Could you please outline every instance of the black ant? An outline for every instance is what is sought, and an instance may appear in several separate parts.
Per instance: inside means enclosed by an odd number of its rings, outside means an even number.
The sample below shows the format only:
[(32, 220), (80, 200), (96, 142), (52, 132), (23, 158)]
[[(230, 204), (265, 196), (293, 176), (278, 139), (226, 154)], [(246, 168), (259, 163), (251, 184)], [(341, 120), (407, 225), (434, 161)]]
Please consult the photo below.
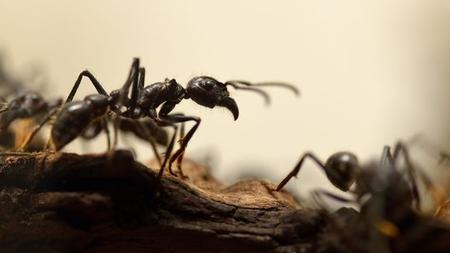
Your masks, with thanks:
[[(167, 148), (166, 155), (159, 174), (160, 178), (167, 162), (169, 163), (169, 171), (174, 174), (171, 167), (175, 159), (182, 175), (181, 162), (188, 143), (197, 129), (201, 121), (199, 117), (185, 115), (178, 113), (171, 113), (175, 106), (184, 99), (190, 99), (203, 106), (211, 108), (218, 106), (227, 108), (233, 115), (234, 119), (238, 119), (239, 113), (238, 106), (234, 99), (229, 96), (227, 86), (231, 86), (237, 89), (248, 90), (257, 92), (265, 98), (266, 104), (270, 102), (268, 94), (256, 86), (278, 86), (288, 88), (298, 95), (298, 89), (288, 84), (275, 82), (254, 84), (243, 81), (230, 81), (223, 83), (211, 77), (205, 76), (195, 77), (189, 81), (186, 89), (173, 79), (167, 79), (163, 82), (159, 82), (144, 86), (145, 70), (139, 66), (139, 59), (135, 57), (127, 80), (121, 89), (112, 91), (109, 95), (102, 86), (88, 70), (80, 73), (68, 97), (64, 106), (59, 113), (53, 125), (51, 135), (55, 149), (59, 150), (82, 133), (85, 128), (92, 122), (98, 120), (106, 115), (112, 115), (116, 118), (123, 117), (133, 119), (150, 118), (159, 126), (170, 126), (174, 128), (174, 133)], [(86, 96), (83, 101), (72, 101), (83, 77), (88, 77), (96, 89), (98, 94)], [(171, 156), (178, 128), (175, 124), (194, 121), (194, 125), (180, 140), (180, 148)], [(127, 96), (131, 85), (131, 98)], [(106, 123), (104, 129), (107, 130)]]
[[(58, 108), (59, 108), (63, 100), (59, 99), (55, 99), (47, 101), (38, 93), (34, 91), (25, 91), (9, 102), (7, 102), (3, 99), (1, 103), (0, 110), (0, 132), (5, 133), (11, 124), (15, 121), (19, 119), (31, 119), (38, 120), (42, 115), (50, 114)], [(28, 137), (23, 143), (19, 145), (19, 149), (24, 149), (30, 140)]]
[[(395, 168), (396, 163), (400, 155), (403, 154), (405, 160), (408, 176), (411, 182), (411, 187), (412, 195), (417, 202), (417, 205), (420, 205), (420, 198), (415, 177), (415, 169), (410, 159), (408, 150), (404, 144), (399, 142), (395, 145), (393, 155), (391, 155), (390, 148), (386, 146), (383, 151), (381, 161), (391, 160), (394, 165), (390, 170), (382, 171), (380, 170), (376, 172), (376, 177), (364, 177), (370, 172), (365, 170), (359, 163), (357, 158), (353, 153), (345, 151), (343, 152), (338, 152), (330, 156), (325, 163), (324, 163), (312, 153), (308, 152), (304, 154), (294, 168), (280, 183), (276, 189), (277, 192), (282, 189), (292, 177), (296, 177), (300, 170), (305, 159), (308, 158), (312, 159), (325, 172), (328, 179), (331, 183), (342, 191), (346, 192), (349, 191), (351, 185), (356, 182), (357, 185), (361, 185), (365, 183), (367, 185), (372, 185), (372, 182), (362, 182), (365, 180), (378, 180), (379, 177), (383, 180), (387, 180), (401, 175)], [(360, 192), (357, 197), (361, 197), (368, 192)]]
[[(313, 198), (320, 206), (325, 206), (324, 196), (343, 202), (360, 204), (362, 221), (369, 227), (370, 234), (378, 239), (378, 244), (374, 246), (378, 252), (388, 252), (385, 237), (394, 238), (400, 233), (401, 227), (405, 226), (415, 210), (420, 210), (421, 201), (415, 176), (420, 176), (428, 190), (434, 187), (430, 179), (420, 171), (416, 170), (411, 161), (408, 149), (402, 142), (397, 142), (392, 153), (389, 146), (385, 146), (379, 163), (371, 164), (367, 166), (360, 166), (357, 158), (352, 152), (339, 152), (330, 156), (325, 163), (311, 153), (305, 153), (294, 168), (281, 182), (275, 190), (280, 191), (292, 177), (296, 177), (305, 159), (310, 158), (325, 171), (327, 177), (331, 183), (342, 191), (352, 193), (357, 200), (348, 199), (324, 190), (317, 190), (313, 192)], [(407, 178), (398, 170), (398, 161), (402, 153), (404, 159)], [(350, 244), (353, 241), (347, 231), (341, 231)], [(349, 189), (355, 183), (355, 189)]]

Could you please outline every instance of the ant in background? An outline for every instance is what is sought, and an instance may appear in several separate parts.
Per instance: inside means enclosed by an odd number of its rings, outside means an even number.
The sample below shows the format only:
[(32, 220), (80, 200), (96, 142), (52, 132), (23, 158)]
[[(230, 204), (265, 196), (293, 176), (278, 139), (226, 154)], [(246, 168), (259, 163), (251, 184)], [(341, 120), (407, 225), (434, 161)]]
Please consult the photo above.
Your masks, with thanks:
[[(406, 226), (414, 210), (420, 210), (421, 201), (416, 180), (416, 172), (422, 178), (425, 185), (428, 189), (433, 187), (431, 182), (425, 174), (415, 170), (410, 158), (408, 150), (403, 143), (398, 142), (395, 146), (392, 154), (389, 146), (384, 147), (379, 163), (375, 163), (363, 167), (359, 165), (357, 157), (349, 152), (338, 152), (330, 156), (325, 163), (311, 153), (305, 153), (294, 168), (281, 182), (275, 190), (279, 192), (292, 177), (296, 177), (305, 159), (310, 158), (323, 170), (331, 183), (342, 191), (351, 193), (357, 198), (353, 200), (345, 198), (324, 190), (317, 190), (313, 192), (313, 199), (321, 206), (326, 206), (323, 196), (342, 202), (359, 204), (362, 221), (368, 229), (370, 247), (376, 250), (373, 252), (389, 252), (388, 239), (398, 237), (402, 228)], [(398, 161), (403, 154), (407, 179), (398, 169)], [(341, 231), (351, 247), (355, 247), (356, 242), (352, 242), (352, 236), (346, 231)], [(350, 185), (356, 184), (355, 190), (350, 190)]]
[[(416, 171), (411, 161), (408, 150), (402, 142), (398, 142), (394, 147), (394, 151), (392, 155), (389, 146), (384, 147), (381, 159), (379, 164), (385, 164), (387, 160), (392, 166), (387, 170), (379, 170), (375, 172), (369, 170), (365, 170), (364, 167), (360, 166), (357, 158), (353, 153), (345, 151), (336, 153), (330, 156), (324, 163), (312, 153), (308, 152), (301, 156), (300, 160), (294, 168), (280, 183), (275, 190), (277, 191), (281, 190), (288, 182), (292, 177), (296, 177), (300, 170), (304, 161), (308, 158), (312, 159), (321, 169), (323, 169), (329, 181), (340, 190), (344, 192), (348, 192), (351, 185), (356, 182), (357, 186), (366, 185), (374, 185), (362, 192), (358, 192), (357, 198), (361, 198), (363, 194), (370, 193), (370, 188), (376, 187), (375, 181), (379, 180), (384, 181), (388, 181), (394, 178), (402, 177), (401, 173), (396, 168), (397, 162), (401, 154), (403, 154), (407, 171), (407, 175), (410, 181), (407, 185), (408, 191), (410, 191), (414, 200), (416, 200), (416, 206), (420, 207), (420, 198), (415, 176)], [(373, 177), (367, 177), (368, 174), (375, 174)], [(368, 180), (372, 180), (373, 182), (365, 182)], [(380, 182), (384, 185), (386, 182)], [(408, 187), (410, 183), (412, 187)]]
[[(15, 148), (24, 149), (27, 143), (26, 137), (23, 141), (21, 137), (22, 137), (27, 135), (26, 131), (44, 116), (54, 109), (60, 106), (62, 102), (60, 99), (45, 100), (38, 92), (32, 91), (27, 91), (25, 83), (32, 82), (30, 83), (36, 84), (36, 77), (41, 77), (40, 71), (36, 70), (30, 73), (26, 79), (22, 80), (14, 77), (6, 67), (6, 56), (0, 51), (0, 142), (4, 149), (10, 149)], [(20, 119), (27, 119), (14, 129), (10, 129), (10, 125)], [(13, 95), (17, 96), (8, 102), (7, 99)], [(32, 147), (33, 150), (38, 147)]]
[[(0, 107), (0, 133), (6, 133), (10, 125), (15, 121), (19, 119), (27, 119), (38, 120), (43, 116), (50, 114), (58, 108), (59, 108), (63, 100), (59, 99), (55, 99), (47, 101), (38, 93), (34, 91), (26, 91), (16, 97), (9, 102), (2, 100)], [(29, 138), (25, 138), (22, 143), (15, 143), (16, 148), (20, 150), (24, 150), (27, 146), (31, 139)]]
[[(237, 89), (253, 91), (262, 95), (267, 103), (270, 102), (268, 94), (257, 87), (262, 86), (278, 86), (288, 88), (298, 95), (298, 89), (288, 84), (275, 82), (254, 84), (243, 81), (231, 81), (223, 83), (211, 77), (205, 76), (195, 77), (189, 81), (186, 88), (177, 83), (175, 79), (167, 79), (163, 82), (157, 82), (144, 87), (145, 69), (140, 67), (139, 59), (135, 57), (127, 80), (120, 90), (115, 90), (108, 94), (101, 85), (89, 71), (83, 71), (78, 77), (63, 107), (56, 118), (51, 131), (51, 135), (55, 149), (59, 150), (82, 133), (89, 124), (106, 116), (111, 116), (115, 118), (124, 118), (135, 119), (150, 118), (159, 126), (169, 126), (174, 128), (174, 133), (167, 148), (166, 154), (159, 173), (160, 178), (168, 161), (169, 171), (174, 174), (171, 168), (175, 159), (182, 175), (181, 164), (184, 153), (189, 142), (201, 122), (200, 118), (177, 113), (171, 113), (175, 106), (185, 99), (190, 99), (203, 106), (210, 108), (217, 106), (228, 108), (236, 121), (239, 115), (239, 109), (234, 99), (229, 96), (227, 86), (231, 86)], [(83, 101), (72, 101), (84, 76), (89, 78), (99, 94), (85, 96)], [(185, 135), (181, 130), (180, 148), (171, 156), (178, 128), (176, 124), (193, 121), (194, 125)], [(107, 131), (106, 123), (103, 128)], [(131, 98), (129, 95), (131, 85)], [(117, 127), (115, 123), (115, 132)]]

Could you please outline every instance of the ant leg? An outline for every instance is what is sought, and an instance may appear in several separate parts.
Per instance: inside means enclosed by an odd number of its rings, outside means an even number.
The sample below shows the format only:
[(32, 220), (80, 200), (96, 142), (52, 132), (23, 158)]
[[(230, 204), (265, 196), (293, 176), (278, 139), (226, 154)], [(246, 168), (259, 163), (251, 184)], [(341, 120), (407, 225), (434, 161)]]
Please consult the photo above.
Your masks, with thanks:
[[(177, 127), (175, 124), (171, 124), (164, 121), (158, 120), (158, 123), (161, 123), (165, 125), (169, 125), (173, 127), (174, 129), (174, 133), (170, 141), (165, 153), (165, 157), (158, 174), (158, 178), (159, 180), (162, 176), (165, 168), (168, 161), (171, 156), (172, 151), (174, 146), (178, 128)], [(169, 171), (172, 175), (176, 175), (173, 172), (169, 166)]]
[(145, 75), (145, 68), (139, 68), (139, 71), (137, 75), (135, 75), (135, 78), (133, 82), (133, 86), (131, 96), (129, 108), (129, 109), (132, 113), (136, 107), (137, 100), (139, 95), (141, 91), (144, 87)]
[(312, 197), (314, 201), (317, 205), (323, 209), (328, 210), (332, 209), (328, 206), (328, 205), (324, 199), (324, 197), (325, 197), (344, 203), (356, 203), (356, 201), (338, 195), (326, 190), (318, 189), (319, 190), (314, 190), (312, 193)]
[(108, 94), (102, 86), (98, 81), (88, 70), (83, 70), (79, 75), (74, 85), (65, 102), (66, 103), (72, 101), (78, 89), (82, 79), (84, 76), (90, 79), (91, 82), (94, 86), (98, 93), (104, 95), (108, 96)]
[(138, 88), (138, 84), (140, 72), (139, 73), (140, 67), (140, 59), (138, 58), (134, 58), (126, 81), (122, 87), (119, 91), (119, 101), (118, 101), (120, 106), (125, 105), (128, 107), (128, 97), (129, 93), (130, 85), (132, 85), (132, 99), (131, 103), (133, 103), (133, 110), (137, 98)]
[[(182, 157), (190, 140), (198, 128), (201, 121), (201, 119), (197, 117), (185, 116), (172, 116), (168, 115), (169, 119), (173, 122), (178, 122), (195, 121), (194, 125), (188, 132), (180, 142), (180, 147), (174, 154), (170, 159), (169, 164), (169, 169), (170, 171), (173, 163), (173, 162), (181, 156), (181, 158), (180, 159), (182, 159)], [(183, 175), (182, 169), (181, 166), (179, 168), (181, 175)], [(181, 165), (182, 160), (179, 160), (179, 164)]]
[(110, 132), (108, 126), (108, 122), (106, 118), (104, 117), (102, 120), (102, 124), (105, 131), (105, 132), (107, 139), (107, 150), (108, 152), (112, 151), (111, 146), (111, 139)]
[(324, 165), (314, 154), (308, 152), (304, 154), (303, 154), (301, 158), (297, 164), (294, 168), (280, 183), (277, 187), (276, 190), (277, 191), (281, 190), (288, 182), (292, 177), (297, 177), (297, 173), (298, 174), (305, 159), (308, 158), (312, 159), (314, 162), (318, 164), (320, 168), (321, 168), (326, 172), (327, 169), (326, 168)]
[[(184, 157), (184, 153), (186, 152), (184, 152), (180, 154), (177, 159), (177, 167), (183, 177), (184, 177), (184, 175), (182, 171), (181, 164), (182, 166), (182, 161)], [(180, 134), (180, 141), (182, 141), (184, 139), (185, 135), (185, 122), (183, 122), (181, 123)]]
[(114, 115), (113, 124), (113, 149), (115, 150), (118, 144), (118, 130), (120, 122), (119, 117), (116, 115)]
[(21, 144), (18, 149), (21, 150), (25, 150), (28, 145), (32, 140), (33, 138), (44, 125), (58, 112), (58, 108), (53, 108), (55, 109), (52, 109), (40, 123), (40, 124), (33, 129), (33, 130), (25, 139)]
[[(180, 147), (174, 154), (170, 159), (169, 164), (169, 171), (171, 171), (171, 168), (174, 161), (185, 152), (187, 146), (190, 140), (198, 128), (201, 121), (201, 119), (197, 117), (191, 116), (185, 116), (182, 114), (169, 114), (176, 105), (172, 103), (166, 102), (162, 106), (159, 112), (159, 118), (165, 121), (172, 123), (172, 124), (185, 122), (190, 121), (194, 121), (195, 123), (194, 125), (188, 132), (180, 142)], [(183, 176), (182, 170), (180, 166), (180, 172)], [(181, 160), (180, 163), (181, 165)]]
[(408, 177), (410, 178), (413, 196), (416, 201), (416, 207), (419, 211), (420, 210), (421, 202), (421, 200), (415, 176), (416, 170), (412, 162), (411, 161), (407, 147), (401, 142), (397, 142), (394, 148), (393, 156), (393, 160), (394, 164), (395, 165), (399, 157), (400, 153), (402, 153), (406, 164), (407, 174), (408, 172)]
[(135, 121), (138, 127), (142, 132), (145, 138), (145, 140), (149, 142), (153, 151), (154, 154), (157, 160), (159, 165), (161, 166), (162, 164), (161, 158), (158, 152), (156, 144), (154, 139), (149, 131), (143, 123), (137, 120)]
[(425, 137), (421, 134), (416, 134), (408, 141), (409, 145), (419, 145), (428, 155), (433, 156), (438, 156), (438, 165), (440, 165), (445, 162), (450, 162), (450, 153), (444, 151), (438, 147)]

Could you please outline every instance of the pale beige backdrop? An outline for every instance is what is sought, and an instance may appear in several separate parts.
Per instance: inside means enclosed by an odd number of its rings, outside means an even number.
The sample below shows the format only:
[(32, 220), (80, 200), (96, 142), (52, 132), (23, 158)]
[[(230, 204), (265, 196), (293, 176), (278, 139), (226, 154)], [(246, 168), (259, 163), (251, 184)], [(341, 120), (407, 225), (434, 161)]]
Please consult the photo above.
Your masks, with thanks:
[[(199, 159), (213, 159), (214, 171), (218, 177), (231, 181), (239, 175), (259, 173), (274, 180), (280, 180), (293, 166), (302, 152), (312, 150), (324, 159), (333, 152), (344, 149), (353, 151), (364, 160), (377, 156), (384, 144), (392, 144), (399, 138), (406, 139), (417, 133), (423, 133), (437, 144), (449, 150), (450, 66), (450, 1), (392, 0), (379, 0), (367, 1), (355, 0), (239, 1), (235, 0), (221, 1), (202, 0), (196, 1), (75, 1), (50, 0), (32, 1), (12, 1), (0, 0), (0, 47), (8, 52), (11, 67), (17, 71), (30, 62), (42, 63), (49, 78), (48, 95), (67, 95), (78, 73), (86, 68), (92, 71), (109, 91), (120, 86), (124, 81), (133, 57), (140, 57), (148, 72), (147, 84), (172, 76), (183, 84), (196, 75), (207, 74), (222, 80), (241, 78), (253, 81), (280, 80), (294, 83), (302, 92), (300, 99), (283, 90), (270, 89), (274, 101), (270, 108), (264, 107), (262, 99), (255, 95), (242, 92), (232, 92), (240, 107), (241, 116), (235, 123), (228, 112), (220, 109), (210, 110), (199, 106), (190, 101), (184, 101), (176, 110), (202, 117), (203, 121), (189, 147), (187, 156)], [(321, 172), (308, 163), (299, 180), (288, 186), (305, 191), (313, 187), (331, 187)], [(103, 137), (94, 144), (87, 144), (88, 150), (102, 152), (105, 148), (105, 141)], [(139, 147), (141, 161), (150, 158), (150, 149), (141, 143)], [(86, 85), (79, 94), (78, 99), (95, 90)], [(75, 143), (66, 150), (80, 150), (81, 144)]]

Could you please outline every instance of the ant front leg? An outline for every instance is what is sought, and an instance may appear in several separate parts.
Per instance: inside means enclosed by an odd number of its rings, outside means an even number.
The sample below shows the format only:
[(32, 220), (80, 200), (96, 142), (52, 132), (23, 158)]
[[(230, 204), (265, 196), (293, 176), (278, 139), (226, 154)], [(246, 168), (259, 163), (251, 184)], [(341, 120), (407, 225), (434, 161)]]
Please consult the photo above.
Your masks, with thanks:
[(314, 162), (318, 164), (320, 168), (322, 168), (326, 173), (326, 169), (327, 170), (325, 166), (314, 154), (307, 152), (302, 156), (297, 164), (291, 172), (282, 180), (278, 186), (277, 185), (276, 191), (280, 191), (289, 181), (292, 177), (297, 177), (297, 175), (299, 172), (305, 159), (308, 158), (312, 159)]
[[(176, 125), (171, 122), (165, 121), (167, 120), (155, 119), (156, 123), (160, 126), (170, 126), (174, 128), (174, 132), (170, 141), (168, 145), (166, 150), (164, 159), (159, 172), (158, 174), (158, 178), (159, 180), (162, 176), (167, 163), (168, 162), (172, 152), (174, 146), (178, 128), (177, 127)], [(169, 171), (172, 175), (176, 175), (175, 174), (171, 169), (171, 167), (169, 167)]]
[(192, 137), (198, 128), (200, 124), (201, 120), (199, 117), (190, 116), (186, 116), (181, 114), (167, 114), (174, 108), (175, 104), (169, 103), (164, 103), (159, 113), (159, 117), (164, 120), (174, 123), (181, 123), (189, 121), (194, 121), (195, 123), (194, 125), (180, 141), (180, 147), (174, 154), (170, 159), (169, 164), (169, 171), (171, 171), (172, 164), (176, 160), (181, 156), (180, 160), (178, 160), (179, 170), (183, 176), (182, 167), (181, 169), (182, 156), (183, 156), (187, 146)]
[(312, 193), (312, 197), (315, 203), (321, 208), (326, 210), (330, 210), (331, 208), (326, 204), (325, 197), (328, 198), (338, 201), (342, 203), (346, 203), (348, 204), (350, 203), (355, 205), (356, 201), (338, 195), (326, 190), (318, 189), (319, 190), (314, 190)]

